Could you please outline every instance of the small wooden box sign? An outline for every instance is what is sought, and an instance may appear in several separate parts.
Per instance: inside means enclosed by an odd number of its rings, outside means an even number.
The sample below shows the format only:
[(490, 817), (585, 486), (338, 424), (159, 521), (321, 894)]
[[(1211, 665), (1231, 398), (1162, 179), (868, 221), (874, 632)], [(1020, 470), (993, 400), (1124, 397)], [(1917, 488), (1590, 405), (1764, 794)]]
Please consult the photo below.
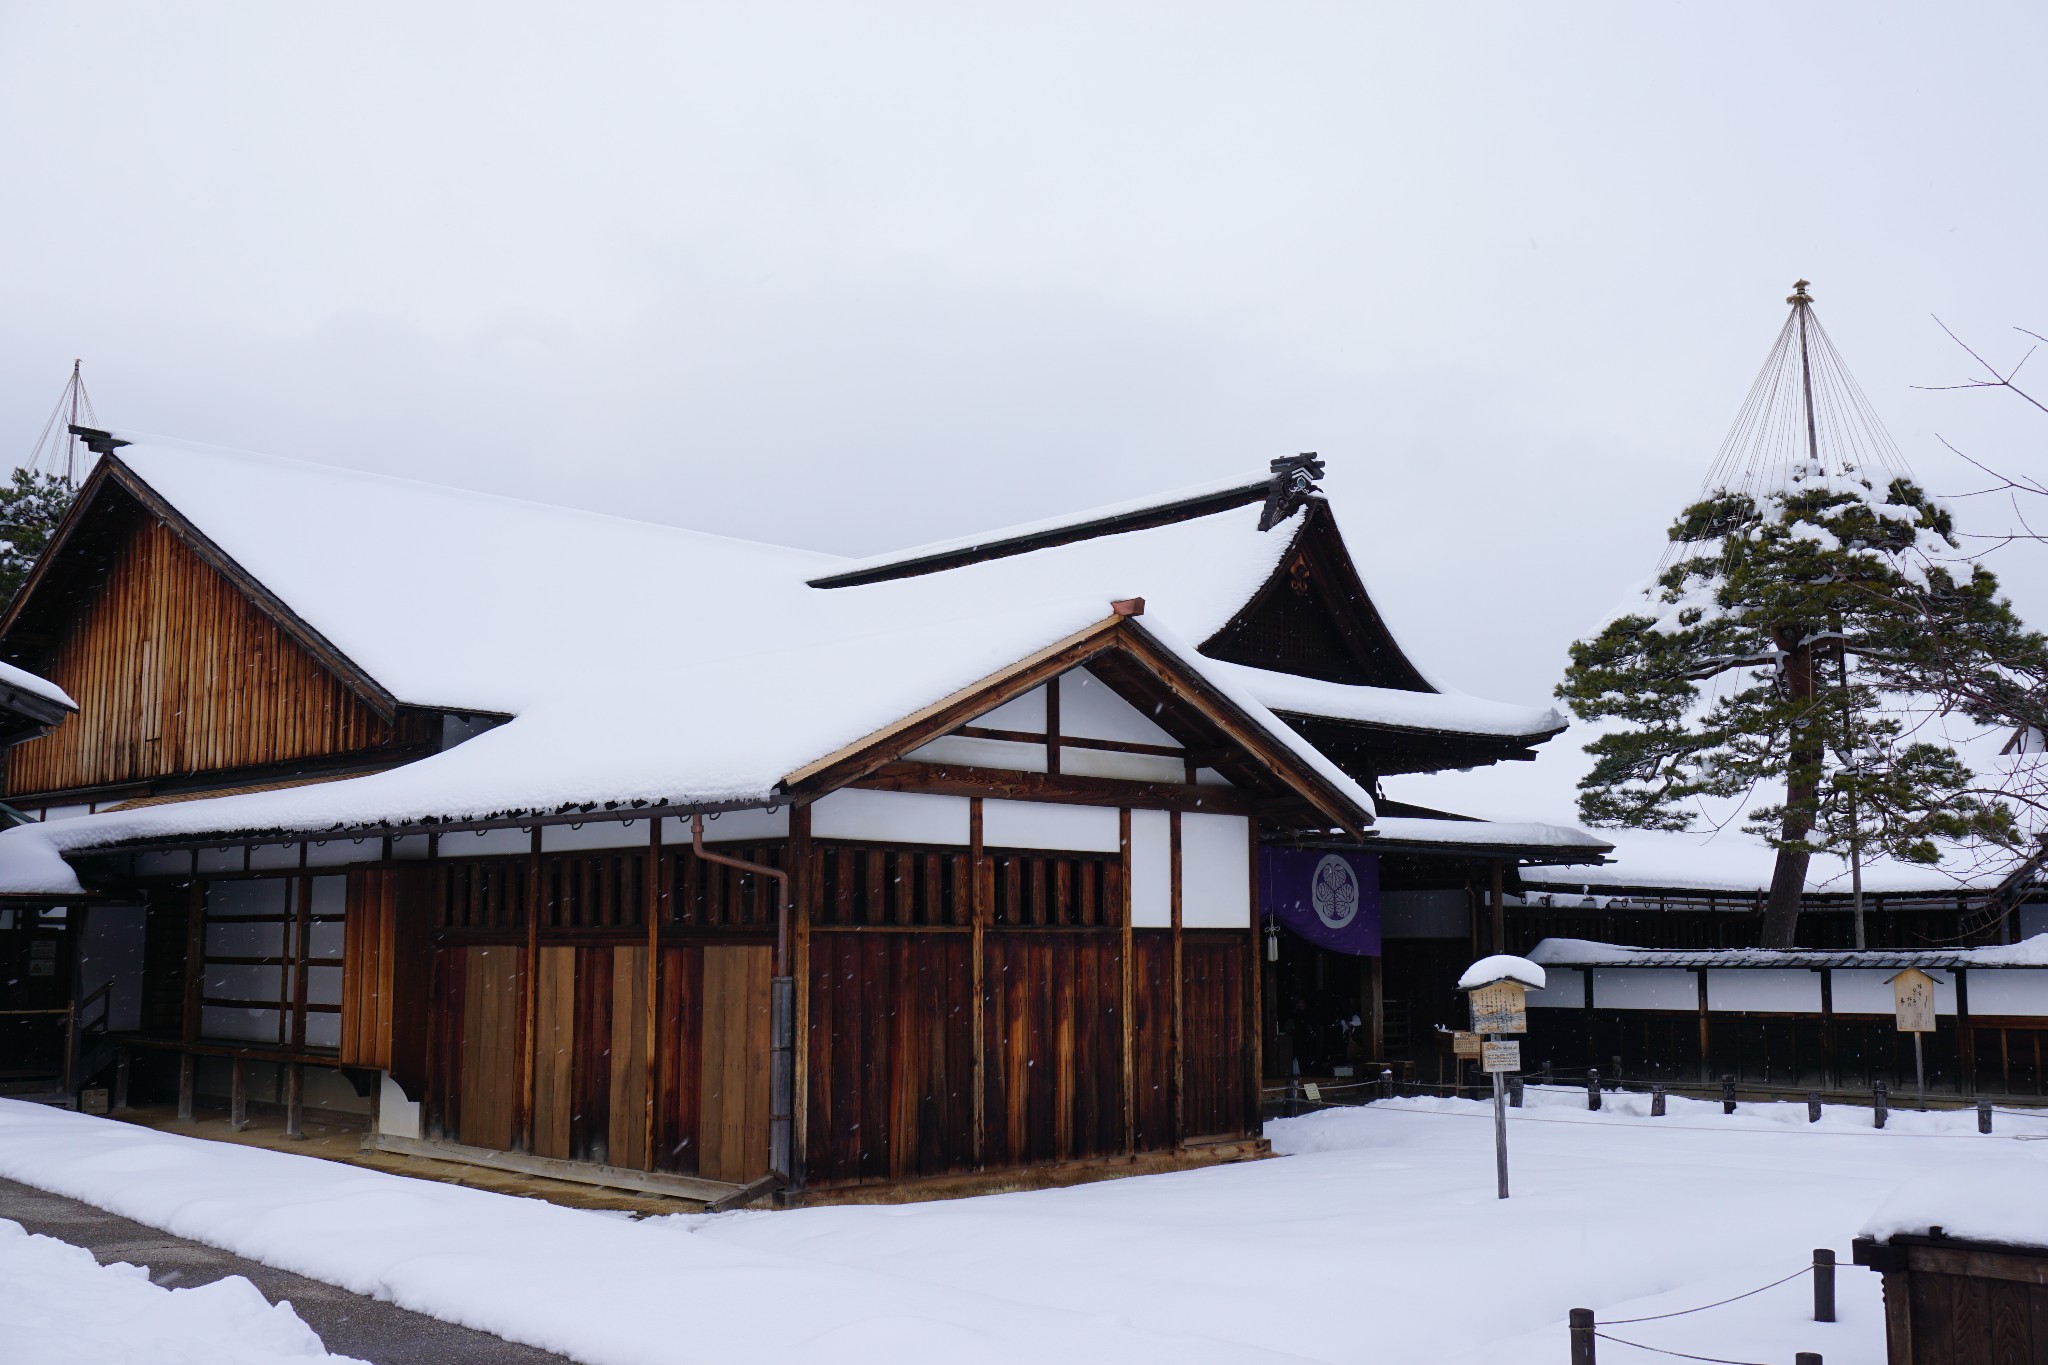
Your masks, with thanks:
[(1520, 1045), (1519, 1040), (1501, 1042), (1489, 1041), (1483, 1044), (1482, 1068), (1485, 1073), (1516, 1073), (1520, 1071)]
[(1478, 1058), (1482, 1057), (1483, 1040), (1477, 1032), (1455, 1031), (1453, 1035), (1453, 1046), (1454, 1056), (1461, 1059), (1468, 1058)]
[(1908, 967), (1890, 979), (1895, 991), (1895, 1011), (1898, 1032), (1929, 1033), (1936, 1031), (1936, 994), (1937, 979), (1920, 969)]
[(1473, 1033), (1481, 1034), (1518, 1034), (1527, 1032), (1526, 989), (1522, 983), (1509, 979), (1471, 990), (1470, 995)]

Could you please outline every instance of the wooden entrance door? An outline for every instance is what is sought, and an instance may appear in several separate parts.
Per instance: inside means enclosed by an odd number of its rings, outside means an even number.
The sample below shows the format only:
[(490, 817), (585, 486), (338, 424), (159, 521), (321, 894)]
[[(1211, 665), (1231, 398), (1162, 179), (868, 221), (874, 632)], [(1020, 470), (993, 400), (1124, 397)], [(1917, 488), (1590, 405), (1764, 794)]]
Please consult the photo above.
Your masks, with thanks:
[(519, 1032), (523, 986), (523, 948), (495, 945), (444, 950), (442, 966), (455, 997), (443, 1011), (443, 1027), (454, 1033), (453, 1046), (443, 1052), (456, 1066), (448, 1074), (444, 1094), (452, 1100), (454, 1137), (463, 1144), (505, 1151), (515, 1147), (521, 1078)]
[(773, 949), (766, 946), (708, 946), (703, 950), (698, 1174), (708, 1179), (745, 1183), (768, 1173), (770, 1066), (770, 989)]

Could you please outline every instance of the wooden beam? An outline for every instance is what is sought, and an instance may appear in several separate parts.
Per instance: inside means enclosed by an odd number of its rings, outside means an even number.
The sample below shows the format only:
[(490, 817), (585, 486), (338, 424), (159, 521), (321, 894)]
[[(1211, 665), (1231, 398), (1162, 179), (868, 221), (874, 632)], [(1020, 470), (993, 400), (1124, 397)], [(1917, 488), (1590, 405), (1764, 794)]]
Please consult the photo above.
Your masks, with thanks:
[(1031, 772), (973, 766), (896, 761), (848, 784), (859, 788), (1103, 806), (1158, 808), (1224, 814), (1250, 815), (1265, 808), (1240, 789)]
[(643, 903), (647, 938), (645, 976), (646, 1005), (644, 1023), (646, 1032), (643, 1137), (644, 1167), (650, 1171), (654, 1170), (657, 1137), (659, 1028), (660, 926), (662, 907), (661, 889), (663, 865), (660, 818), (649, 820), (649, 837), (644, 876)]
[(1183, 870), (1182, 812), (1173, 810), (1169, 813), (1171, 985), (1170, 1061), (1172, 1121), (1172, 1140), (1177, 1149), (1187, 1137), (1184, 1095), (1184, 1057)]
[(791, 805), (785, 856), (791, 877), (793, 1007), (792, 1070), (792, 1125), (789, 1185), (800, 1190), (806, 1185), (809, 1119), (809, 1030), (811, 933), (821, 884), (814, 863), (811, 808), (807, 801)]
[(205, 884), (195, 877), (188, 885), (188, 895), (184, 993), (181, 1029), (183, 1042), (195, 1042), (200, 1035), (204, 972)]
[(1260, 843), (1258, 820), (1247, 820), (1249, 850), (1248, 901), (1250, 908), (1249, 957), (1247, 962), (1244, 1010), (1246, 1020), (1248, 1085), (1246, 1132), (1256, 1137), (1262, 1128), (1263, 1042), (1264, 1034), (1260, 886)]
[(969, 798), (971, 966), (971, 996), (972, 1156), (977, 1171), (984, 1166), (986, 1120), (985, 1021), (985, 932), (992, 897), (984, 840), (984, 805), (981, 797)]
[(1136, 1154), (1136, 1102), (1134, 997), (1135, 993), (1134, 930), (1132, 920), (1132, 812), (1130, 806), (1119, 809), (1119, 837), (1121, 876), (1121, 905), (1120, 1039), (1123, 1081), (1122, 1094), (1123, 1142), (1125, 1153)]
[(515, 1054), (520, 1060), (521, 1081), (515, 1117), (515, 1135), (520, 1151), (530, 1153), (534, 1150), (537, 1067), (538, 935), (544, 885), (541, 855), (542, 831), (537, 825), (532, 829), (527, 869), (526, 940), (522, 963), (522, 1000)]
[(1047, 774), (1057, 775), (1061, 772), (1060, 675), (1053, 675), (1045, 684), (1046, 733), (1045, 738)]

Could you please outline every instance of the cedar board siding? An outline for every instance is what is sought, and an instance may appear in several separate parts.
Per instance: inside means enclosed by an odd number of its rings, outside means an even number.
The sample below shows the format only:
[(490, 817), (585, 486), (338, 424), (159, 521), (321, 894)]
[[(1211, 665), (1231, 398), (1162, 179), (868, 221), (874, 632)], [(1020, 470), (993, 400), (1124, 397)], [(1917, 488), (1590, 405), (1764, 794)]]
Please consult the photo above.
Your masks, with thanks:
[(18, 745), (6, 757), (9, 796), (255, 766), (380, 749), (394, 744), (394, 728), (158, 521), (142, 520), (113, 554), (104, 575), (61, 634), (43, 671), (76, 699), (81, 709), (46, 736)]

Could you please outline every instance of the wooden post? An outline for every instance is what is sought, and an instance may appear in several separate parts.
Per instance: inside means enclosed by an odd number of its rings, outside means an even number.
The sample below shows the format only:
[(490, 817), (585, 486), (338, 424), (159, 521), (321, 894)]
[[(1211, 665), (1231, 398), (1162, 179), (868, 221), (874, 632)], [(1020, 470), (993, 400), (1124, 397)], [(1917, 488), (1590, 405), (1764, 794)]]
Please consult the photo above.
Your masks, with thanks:
[(1880, 1129), (1884, 1128), (1888, 1117), (1889, 1103), (1888, 1085), (1881, 1077), (1873, 1086), (1873, 1105), (1874, 1127)]
[(132, 1050), (126, 1047), (116, 1048), (116, 1067), (110, 1109), (116, 1113), (129, 1109), (129, 1095), (132, 1060)]
[(1061, 771), (1061, 752), (1060, 675), (1053, 675), (1045, 684), (1046, 748), (1047, 773), (1057, 776)]
[(1182, 816), (1178, 810), (1169, 813), (1170, 883), (1171, 991), (1170, 1054), (1172, 1140), (1177, 1149), (1186, 1137), (1184, 1094), (1184, 1031), (1183, 903)]
[(1653, 1117), (1664, 1117), (1667, 1113), (1667, 1099), (1665, 1087), (1660, 1083), (1652, 1086), (1650, 1114)]
[(242, 1131), (248, 1127), (247, 1106), (247, 1065), (244, 1057), (236, 1056), (231, 1060), (231, 1096), (229, 1126), (233, 1131)]
[(1136, 1104), (1134, 990), (1135, 977), (1132, 878), (1133, 873), (1132, 812), (1128, 806), (1119, 809), (1119, 831), (1121, 868), (1120, 1007), (1120, 1032), (1124, 1150), (1134, 1157), (1136, 1150)]
[(1372, 1060), (1384, 1060), (1386, 1056), (1384, 1012), (1384, 981), (1383, 956), (1376, 955), (1369, 959), (1367, 968), (1369, 996), (1367, 1017), (1369, 1022)]
[(645, 993), (645, 1055), (643, 1138), (644, 1170), (653, 1171), (656, 1165), (658, 1091), (660, 941), (660, 924), (662, 909), (662, 816), (650, 816), (649, 838), (644, 875), (643, 902), (646, 934)]
[(1980, 1134), (1991, 1134), (1993, 1130), (1993, 1108), (1991, 1100), (1987, 1098), (1979, 1098), (1976, 1104), (1977, 1127)]
[(1247, 1100), (1246, 1133), (1255, 1138), (1263, 1132), (1263, 1048), (1264, 1032), (1262, 955), (1261, 950), (1260, 857), (1259, 826), (1256, 818), (1248, 818), (1247, 823), (1249, 851), (1249, 922), (1244, 1011), (1248, 1044), (1246, 1062)]
[[(293, 979), (291, 1009), (289, 1017), (289, 1039), (294, 1049), (303, 1049), (305, 1042), (308, 995), (307, 964), (309, 958), (311, 879), (304, 876), (294, 879), (296, 905), (293, 922), (293, 950), (290, 957)], [(298, 1068), (292, 1067), (295, 1076)]]
[(288, 1139), (303, 1139), (303, 1066), (296, 1062), (285, 1064), (285, 1121), (284, 1136)]
[[(1711, 1044), (1708, 981), (1706, 968), (1695, 969), (1697, 978), (1698, 1018), (1699, 1082), (1703, 1085), (1708, 1083), (1711, 1072), (1710, 1048)], [(1588, 981), (1592, 979), (1593, 969), (1589, 967), (1585, 970)]]
[(1501, 954), (1508, 952), (1506, 938), (1502, 864), (1496, 859), (1490, 865), (1490, 903), (1493, 952)]
[(794, 803), (789, 813), (788, 864), (791, 876), (791, 944), (794, 997), (793, 1022), (793, 1122), (790, 1178), (793, 1186), (801, 1189), (806, 1182), (810, 1099), (808, 1080), (809, 1002), (811, 928), (818, 882), (811, 832), (811, 807), (808, 802)]
[(1809, 1123), (1817, 1123), (1822, 1115), (1822, 1100), (1821, 1093), (1817, 1091), (1808, 1091), (1805, 1096), (1807, 1105)]
[(1597, 1365), (1595, 1335), (1595, 1316), (1593, 1310), (1584, 1308), (1571, 1308), (1569, 1312), (1570, 1354), (1571, 1365)]
[(520, 1083), (513, 1135), (519, 1152), (534, 1151), (537, 1072), (538, 937), (544, 888), (541, 857), (542, 827), (537, 824), (531, 828), (526, 897), (526, 941), (521, 970), (522, 999), (515, 1055), (520, 1059)]
[(177, 1118), (181, 1121), (189, 1122), (193, 1120), (196, 1083), (194, 1054), (183, 1052), (179, 1054), (179, 1084), (177, 1106)]
[(200, 1035), (204, 969), (205, 883), (195, 878), (188, 887), (188, 917), (183, 1009), (182, 1016), (182, 1040), (188, 1043), (196, 1041)]
[(1816, 1248), (1813, 1252), (1813, 1320), (1817, 1322), (1836, 1322), (1835, 1283), (1836, 1254), (1832, 1248)]
[(969, 800), (971, 962), (972, 1108), (972, 1156), (977, 1171), (984, 1166), (986, 1115), (985, 960), (985, 927), (989, 914), (990, 890), (984, 842), (984, 799), (975, 796)]

